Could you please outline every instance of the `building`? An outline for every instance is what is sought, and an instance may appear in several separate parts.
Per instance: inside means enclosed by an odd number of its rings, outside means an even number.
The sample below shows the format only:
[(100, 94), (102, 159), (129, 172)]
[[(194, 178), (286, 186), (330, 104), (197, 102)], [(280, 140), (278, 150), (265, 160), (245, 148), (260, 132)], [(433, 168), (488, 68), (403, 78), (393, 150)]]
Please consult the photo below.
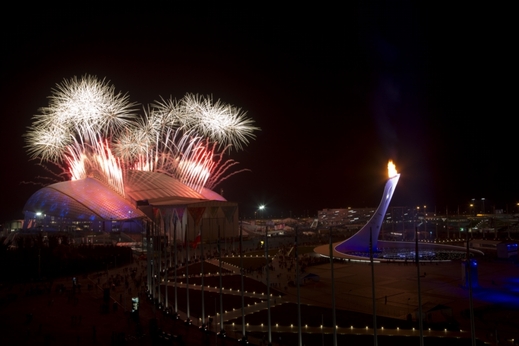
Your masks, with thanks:
[(174, 178), (162, 173), (138, 171), (129, 171), (123, 194), (116, 192), (106, 184), (94, 177), (56, 183), (40, 189), (29, 198), (24, 207), (25, 220), (22, 227), (50, 231), (88, 231), (107, 232), (120, 231), (132, 233), (143, 233), (152, 226), (155, 234), (165, 235), (169, 239), (176, 239), (181, 242), (192, 241), (201, 233), (205, 241), (213, 241), (221, 237), (230, 237), (238, 235), (238, 207), (236, 203), (227, 201), (220, 195), (205, 188), (200, 193)]

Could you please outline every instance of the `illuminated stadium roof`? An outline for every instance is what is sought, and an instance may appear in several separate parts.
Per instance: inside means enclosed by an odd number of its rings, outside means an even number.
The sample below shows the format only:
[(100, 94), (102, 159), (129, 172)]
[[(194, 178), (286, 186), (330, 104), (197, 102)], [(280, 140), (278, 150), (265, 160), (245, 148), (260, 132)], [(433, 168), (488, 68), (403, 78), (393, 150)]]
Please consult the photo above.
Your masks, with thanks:
[(126, 199), (96, 179), (92, 178), (61, 182), (50, 185), (39, 190), (29, 198), (25, 205), (24, 210), (26, 214), (33, 214), (40, 213), (61, 219), (98, 221), (105, 220), (125, 220), (145, 217), (144, 213), (137, 208), (137, 204), (142, 203), (149, 205), (185, 205), (213, 200), (220, 201), (226, 201), (223, 197), (212, 191), (205, 189), (199, 193), (177, 180), (164, 174), (151, 172), (134, 171), (129, 174), (125, 187)]
[(137, 171), (129, 171), (128, 178), (125, 188), (125, 192), (128, 198), (134, 201), (145, 201), (152, 205), (171, 205), (186, 204), (204, 201), (210, 199), (225, 200), (221, 197), (206, 198), (203, 194), (197, 192), (180, 181), (165, 174), (153, 172)]
[(30, 198), (25, 204), (24, 211), (37, 213), (40, 212), (46, 215), (74, 220), (119, 220), (130, 219), (144, 216), (144, 214), (124, 198), (95, 179), (91, 178), (87, 178), (79, 180), (62, 182), (50, 185), (39, 190), (34, 194)]

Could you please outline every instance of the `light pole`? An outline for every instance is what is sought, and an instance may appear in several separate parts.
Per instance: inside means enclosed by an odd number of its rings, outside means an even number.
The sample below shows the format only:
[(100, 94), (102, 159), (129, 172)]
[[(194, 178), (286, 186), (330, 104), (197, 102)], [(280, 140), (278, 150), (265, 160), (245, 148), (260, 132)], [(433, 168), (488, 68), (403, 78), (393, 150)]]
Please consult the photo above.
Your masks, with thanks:
[(262, 204), (262, 206), (261, 204), (258, 208), (259, 213), (260, 211), (260, 219), (263, 219), (263, 213), (262, 213), (265, 208), (265, 205)]

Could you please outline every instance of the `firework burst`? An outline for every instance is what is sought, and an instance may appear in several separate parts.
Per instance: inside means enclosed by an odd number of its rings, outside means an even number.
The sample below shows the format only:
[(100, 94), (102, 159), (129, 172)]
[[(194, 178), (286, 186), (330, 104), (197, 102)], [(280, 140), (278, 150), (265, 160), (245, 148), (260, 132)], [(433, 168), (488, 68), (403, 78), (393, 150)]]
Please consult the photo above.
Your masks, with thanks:
[(95, 77), (87, 75), (79, 79), (75, 77), (69, 80), (65, 80), (54, 88), (49, 99), (49, 105), (40, 109), (41, 113), (33, 117), (33, 123), (26, 135), (29, 156), (50, 161), (63, 161), (68, 152), (68, 146), (76, 140), (85, 143), (95, 143), (100, 136), (108, 138), (118, 135), (123, 128), (133, 122), (136, 118), (134, 111), (135, 104), (131, 103), (127, 94), (116, 93), (115, 88), (104, 80), (99, 80)]
[(251, 139), (255, 138), (254, 132), (260, 129), (253, 125), (252, 119), (246, 117), (246, 113), (239, 108), (224, 103), (218, 100), (215, 103), (210, 95), (206, 97), (193, 94), (187, 94), (179, 101), (172, 100), (156, 102), (155, 106), (159, 113), (170, 115), (175, 123), (185, 130), (191, 130), (195, 133), (208, 138), (212, 141), (218, 143), (219, 148), (225, 147), (229, 148), (233, 147), (238, 150), (243, 149), (244, 145), (248, 144)]
[(56, 86), (53, 90), (48, 109), (48, 113), (54, 115), (58, 121), (69, 121), (71, 126), (83, 130), (88, 133), (100, 134), (106, 136), (111, 136), (117, 133), (136, 118), (135, 109), (135, 104), (130, 102), (128, 94), (117, 93), (114, 86), (110, 85), (105, 79), (99, 81), (96, 77), (90, 76), (85, 76), (80, 79), (75, 77), (70, 80), (66, 80)]
[(214, 188), (218, 183), (243, 170), (229, 173), (229, 169), (238, 163), (232, 160), (224, 160), (222, 156), (232, 148), (241, 149), (255, 137), (254, 132), (259, 130), (242, 110), (219, 101), (213, 102), (213, 98), (189, 94), (178, 101), (172, 98), (160, 100), (143, 109), (143, 116), (136, 116), (134, 103), (130, 102), (127, 94), (118, 93), (108, 82), (89, 75), (64, 81), (52, 90), (48, 106), (40, 109), (40, 114), (33, 116), (33, 122), (25, 136), (29, 156), (61, 166), (65, 165), (71, 179), (81, 179), (91, 175), (106, 183), (116, 191), (124, 195), (125, 171), (140, 170), (160, 172), (176, 178), (199, 192), (204, 188)]

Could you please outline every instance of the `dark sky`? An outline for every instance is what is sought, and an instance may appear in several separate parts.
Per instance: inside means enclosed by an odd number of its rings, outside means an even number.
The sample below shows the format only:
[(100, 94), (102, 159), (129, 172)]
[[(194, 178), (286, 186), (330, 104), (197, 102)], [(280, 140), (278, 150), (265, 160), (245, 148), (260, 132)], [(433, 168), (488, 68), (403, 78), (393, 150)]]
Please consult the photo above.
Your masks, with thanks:
[(509, 58), (513, 41), (506, 38), (512, 26), (506, 19), (507, 8), (469, 8), (411, 1), (376, 2), (352, 2), (346, 7), (316, 4), (295, 6), (190, 6), (102, 8), (65, 8), (61, 7), (12, 11), (2, 23), (1, 112), (0, 142), (3, 154), (0, 176), (0, 221), (22, 217), (23, 203), (40, 187), (25, 183), (48, 174), (28, 158), (22, 136), (39, 108), (46, 106), (51, 89), (64, 79), (89, 74), (110, 80), (118, 91), (127, 92), (133, 101), (145, 105), (163, 96), (180, 98), (186, 93), (211, 94), (215, 98), (244, 109), (262, 130), (245, 150), (231, 155), (243, 167), (252, 170), (232, 177), (221, 185), (226, 199), (239, 202), (242, 215), (251, 215), (259, 204), (265, 203), (269, 214), (276, 216), (314, 215), (323, 208), (376, 206), (380, 199), (388, 160), (393, 159), (402, 175), (392, 205), (405, 206), (428, 205), (428, 209), (465, 208), (471, 198), (486, 198), (488, 208), (510, 208), (519, 202), (517, 172), (517, 112), (510, 102), (512, 95)]

